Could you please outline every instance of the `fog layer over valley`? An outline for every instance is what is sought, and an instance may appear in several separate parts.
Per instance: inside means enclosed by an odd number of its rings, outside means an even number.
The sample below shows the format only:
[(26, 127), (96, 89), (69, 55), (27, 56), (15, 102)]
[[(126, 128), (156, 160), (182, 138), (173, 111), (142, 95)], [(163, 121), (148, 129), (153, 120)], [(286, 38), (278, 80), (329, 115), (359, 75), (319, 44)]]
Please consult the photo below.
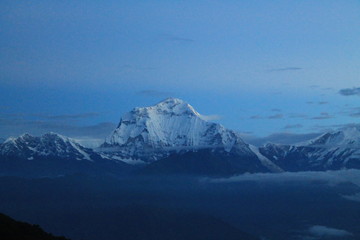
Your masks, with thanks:
[(105, 235), (107, 239), (143, 239), (144, 234), (149, 239), (198, 239), (203, 236), (207, 239), (215, 239), (226, 232), (229, 234), (221, 239), (253, 239), (249, 234), (255, 237), (266, 239), (359, 239), (360, 233), (358, 226), (360, 203), (359, 192), (360, 170), (344, 170), (320, 173), (310, 172), (267, 174), (247, 174), (230, 178), (215, 179), (211, 178), (169, 177), (129, 177), (117, 179), (108, 177), (94, 177), (79, 175), (55, 178), (29, 179), (2, 177), (0, 183), (0, 190), (4, 193), (0, 197), (0, 211), (17, 219), (41, 225), (46, 231), (74, 239), (102, 239)]

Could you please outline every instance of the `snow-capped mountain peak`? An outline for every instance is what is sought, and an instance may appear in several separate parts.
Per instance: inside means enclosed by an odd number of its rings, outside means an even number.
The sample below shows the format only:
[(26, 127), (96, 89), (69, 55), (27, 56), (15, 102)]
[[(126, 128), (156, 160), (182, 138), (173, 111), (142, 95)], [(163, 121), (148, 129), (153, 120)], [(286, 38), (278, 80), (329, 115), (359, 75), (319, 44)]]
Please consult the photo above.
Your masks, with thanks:
[(29, 134), (24, 134), (16, 138), (8, 138), (0, 147), (0, 151), (1, 155), (8, 156), (14, 156), (22, 158), (27, 158), (30, 160), (36, 157), (42, 156), (43, 157), (47, 156), (58, 157), (62, 158), (71, 157), (78, 160), (91, 160), (89, 153), (90, 150), (85, 148), (73, 140), (67, 137), (54, 133), (50, 132), (43, 135), (39, 137), (33, 136)]
[(187, 149), (214, 148), (222, 148), (229, 152), (235, 146), (241, 146), (248, 152), (252, 152), (236, 132), (226, 129), (222, 125), (206, 121), (201, 116), (193, 107), (181, 99), (173, 98), (169, 98), (153, 106), (147, 107), (136, 108), (122, 117), (118, 126), (102, 146), (109, 148), (114, 147), (126, 156), (146, 156), (150, 155), (155, 156), (154, 152), (177, 151)]
[(344, 128), (334, 131), (325, 133), (314, 139), (307, 142), (294, 145), (280, 145), (268, 144), (261, 148), (260, 151), (263, 155), (267, 157), (273, 162), (284, 169), (292, 171), (319, 170), (333, 170), (345, 168), (360, 168), (360, 163), (359, 159), (360, 153), (360, 126), (353, 126)]
[(120, 122), (119, 127), (121, 123), (125, 123), (133, 120), (134, 115), (140, 117), (149, 118), (153, 118), (157, 115), (180, 116), (200, 116), (200, 114), (190, 105), (184, 101), (180, 99), (174, 98), (168, 98), (164, 100), (153, 106), (147, 107), (137, 107), (123, 116)]
[(326, 146), (330, 147), (334, 146), (339, 147), (360, 147), (360, 127), (358, 126), (352, 126), (354, 127), (350, 127), (344, 128), (338, 131), (330, 132), (324, 134), (315, 139), (310, 141), (308, 145), (315, 146)]
[(47, 133), (41, 136), (33, 136), (29, 134), (24, 134), (15, 138), (10, 138), (0, 145), (0, 175), (29, 176), (43, 177), (48, 176), (60, 176), (68, 174), (86, 173), (87, 174), (115, 174), (127, 171), (128, 165), (121, 161), (114, 159), (110, 159), (106, 156), (97, 153), (93, 150), (82, 146), (73, 139), (54, 133)]
[[(154, 106), (146, 108), (151, 111), (151, 110), (167, 114), (184, 115), (188, 114), (189, 115), (200, 116), (200, 115), (191, 105), (180, 99), (176, 98), (168, 98), (164, 100)], [(143, 108), (138, 108), (141, 109), (145, 109)]]

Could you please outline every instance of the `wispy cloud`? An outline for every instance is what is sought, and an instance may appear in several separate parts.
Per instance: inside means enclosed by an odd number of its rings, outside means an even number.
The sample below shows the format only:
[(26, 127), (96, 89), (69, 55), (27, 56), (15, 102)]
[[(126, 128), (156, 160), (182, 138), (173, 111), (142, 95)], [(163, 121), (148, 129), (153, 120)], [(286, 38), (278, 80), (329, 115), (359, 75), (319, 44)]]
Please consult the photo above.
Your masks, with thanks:
[(319, 116), (312, 117), (311, 119), (317, 120), (321, 120), (334, 118), (334, 116), (329, 114), (330, 113), (325, 112), (321, 112)]
[(314, 225), (308, 229), (308, 233), (314, 236), (319, 237), (343, 237), (350, 236), (353, 234), (345, 230), (333, 228), (325, 226), (318, 225)]
[(337, 124), (325, 125), (321, 125), (317, 124), (311, 127), (313, 128), (310, 128), (314, 131), (318, 131), (323, 133), (326, 132), (340, 131), (345, 130), (351, 128), (356, 128), (360, 129), (360, 124), (358, 123), (347, 123), (345, 124)]
[(360, 107), (351, 107), (349, 108), (345, 107), (345, 109), (343, 111), (339, 112), (341, 114), (346, 116), (355, 117), (360, 117)]
[(303, 68), (299, 67), (285, 67), (281, 68), (278, 68), (268, 69), (267, 72), (277, 72), (292, 71), (296, 71), (303, 70)]
[(340, 124), (324, 125), (316, 125), (311, 128), (315, 131), (326, 132), (328, 132), (341, 131), (346, 130), (350, 128), (355, 128), (360, 129), (360, 123), (348, 123), (344, 124)]
[(10, 106), (2, 105), (0, 105), (0, 110), (7, 110), (11, 108)]
[(303, 127), (303, 125), (301, 124), (292, 124), (294, 125), (290, 124), (288, 125), (287, 125), (283, 128), (286, 129), (298, 129)]
[[(332, 187), (346, 183), (350, 183), (360, 189), (360, 170), (356, 169), (347, 169), (345, 170), (331, 171), (319, 172), (315, 171), (313, 172), (309, 171), (303, 172), (284, 172), (275, 174), (269, 173), (259, 173), (238, 175), (233, 177), (220, 179), (208, 179), (209, 182), (218, 183), (223, 183), (246, 182), (250, 181), (262, 183), (293, 184), (291, 183), (307, 183), (309, 184), (320, 181), (325, 183)], [(303, 235), (309, 236), (309, 238), (300, 238), (303, 239), (334, 239), (330, 237), (343, 237), (352, 235), (351, 233), (345, 230), (319, 225), (314, 225), (303, 231)], [(348, 195), (339, 194), (346, 200), (360, 202), (360, 192), (356, 191)], [(315, 238), (310, 238), (310, 236), (317, 237)]]
[(356, 110), (356, 111), (349, 114), (349, 116), (354, 117), (360, 117), (360, 110)]
[(360, 130), (360, 124), (358, 123), (351, 123), (347, 124), (343, 124), (333, 125), (333, 127), (338, 128), (341, 130), (343, 129), (352, 128), (359, 128)]
[(322, 87), (319, 85), (310, 85), (309, 88), (313, 89), (317, 89), (325, 91), (333, 91), (334, 89), (330, 87)]
[(356, 194), (348, 195), (343, 195), (342, 197), (348, 200), (359, 202), (360, 202), (360, 193), (354, 193)]
[(221, 119), (223, 117), (220, 115), (201, 115), (201, 118), (207, 121), (213, 121)]
[(155, 70), (157, 69), (154, 67), (144, 67), (127, 64), (125, 64), (117, 68), (123, 73), (128, 74), (133, 73), (144, 72)]
[(344, 96), (352, 96), (356, 95), (360, 96), (360, 87), (356, 87), (352, 88), (347, 88), (339, 90), (339, 94), (343, 95)]
[(328, 102), (326, 101), (321, 101), (317, 103), (320, 105), (328, 104)]
[(169, 41), (178, 42), (191, 43), (195, 41), (194, 39), (189, 38), (175, 35), (171, 34), (162, 34), (161, 36), (165, 39)]
[(327, 91), (333, 91), (334, 89), (335, 88), (327, 87), (326, 88), (322, 88), (322, 90)]
[(330, 103), (326, 101), (313, 102), (315, 101), (307, 101), (306, 103), (310, 105), (316, 104), (320, 105), (324, 105)]
[(306, 119), (308, 118), (308, 115), (300, 113), (291, 113), (289, 116), (289, 118), (293, 118)]
[(281, 119), (285, 116), (284, 115), (279, 113), (280, 114), (269, 115), (271, 116), (266, 116), (256, 115), (250, 116), (250, 119)]
[(276, 114), (274, 115), (269, 116), (266, 118), (271, 119), (281, 119), (285, 116), (282, 114)]
[(44, 116), (44, 118), (54, 120), (60, 120), (77, 119), (83, 119), (96, 117), (100, 115), (100, 113), (92, 112), (87, 112), (89, 113), (72, 114), (56, 115), (48, 116)]
[(161, 91), (149, 89), (145, 89), (147, 90), (138, 91), (137, 94), (145, 96), (154, 97), (170, 97), (170, 96), (174, 95), (174, 93), (165, 91)]
[(340, 184), (347, 183), (351, 183), (360, 188), (360, 170), (354, 169), (345, 169), (347, 170), (329, 171), (319, 172), (315, 171), (313, 172), (309, 171), (305, 172), (284, 172), (275, 174), (271, 173), (262, 173), (246, 174), (234, 176), (229, 178), (217, 179), (212, 179), (208, 181), (216, 183), (220, 182), (227, 183), (248, 181), (261, 182), (273, 182), (287, 184), (293, 182), (314, 182), (314, 180), (320, 180), (327, 183), (330, 186), (336, 186)]
[(60, 122), (67, 122), (67, 123), (71, 122), (75, 123), (77, 121), (75, 120), (83, 119), (87, 119), (97, 117), (101, 115), (101, 113), (93, 112), (88, 112), (84, 113), (72, 114), (50, 115), (41, 113), (30, 113), (32, 114), (24, 113), (0, 113), (0, 122), (2, 122), (6, 124), (12, 124), (36, 122), (37, 123), (54, 122), (58, 122), (57, 125)]
[[(335, 118), (335, 116), (327, 112), (322, 112), (317, 116), (309, 116), (305, 114), (299, 113), (294, 113), (284, 114), (278, 113), (271, 115), (266, 116), (258, 115), (253, 115), (248, 118), (250, 119), (256, 120), (261, 119), (267, 119), (271, 120), (289, 118), (294, 118), (306, 120), (312, 119), (315, 120), (321, 120)], [(359, 109), (355, 109), (355, 107), (351, 113), (347, 114), (353, 117), (360, 117), (360, 107)], [(319, 102), (319, 105), (323, 105), (328, 103), (327, 102)]]

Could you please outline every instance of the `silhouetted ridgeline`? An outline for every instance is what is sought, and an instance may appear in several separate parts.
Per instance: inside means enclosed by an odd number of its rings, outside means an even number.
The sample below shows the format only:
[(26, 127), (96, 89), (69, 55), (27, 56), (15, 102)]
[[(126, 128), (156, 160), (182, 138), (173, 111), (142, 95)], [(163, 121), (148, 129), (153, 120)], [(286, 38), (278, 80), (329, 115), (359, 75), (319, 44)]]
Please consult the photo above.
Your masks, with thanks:
[(43, 231), (38, 225), (34, 225), (23, 222), (17, 221), (5, 215), (0, 213), (0, 239), (5, 240), (69, 240), (64, 237), (57, 237)]

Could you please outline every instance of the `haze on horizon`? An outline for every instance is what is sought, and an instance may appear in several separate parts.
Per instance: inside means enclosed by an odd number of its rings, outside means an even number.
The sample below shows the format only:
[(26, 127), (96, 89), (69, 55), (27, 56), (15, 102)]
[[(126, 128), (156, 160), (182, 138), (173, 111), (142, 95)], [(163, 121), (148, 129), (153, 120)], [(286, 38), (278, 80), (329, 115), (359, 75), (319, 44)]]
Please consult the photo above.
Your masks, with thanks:
[(102, 139), (109, 134), (123, 114), (135, 107), (152, 105), (169, 96), (181, 98), (193, 106), (196, 110), (228, 128), (244, 133), (246, 138), (284, 139), (289, 142), (314, 136), (321, 132), (352, 124), (358, 124), (360, 115), (360, 86), (359, 81), (360, 43), (360, 2), (352, 1), (267, 1), (263, 0), (247, 1), (75, 1), (4, 1), (0, 2), (0, 137), (15, 136), (25, 132), (36, 134), (52, 131), (78, 138)]

